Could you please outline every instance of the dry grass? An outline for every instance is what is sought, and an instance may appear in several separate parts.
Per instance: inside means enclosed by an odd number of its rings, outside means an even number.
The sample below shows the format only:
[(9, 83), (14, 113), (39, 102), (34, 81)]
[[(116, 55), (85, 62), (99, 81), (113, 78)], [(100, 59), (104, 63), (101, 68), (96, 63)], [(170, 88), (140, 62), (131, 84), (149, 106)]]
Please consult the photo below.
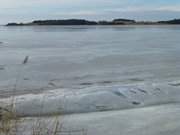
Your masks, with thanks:
[[(23, 127), (24, 120), (22, 119), (24, 118), (18, 118), (16, 115), (16, 98), (15, 98), (17, 87), (19, 83), (19, 79), (20, 80), (23, 67), (24, 66), (28, 63), (29, 57), (30, 56), (26, 56), (24, 60), (21, 65), (21, 67), (19, 71), (17, 71), (17, 75), (14, 86), (13, 87), (12, 99), (10, 103), (9, 109), (1, 108), (0, 106), (0, 135), (42, 135), (71, 135), (76, 134), (83, 135), (87, 135), (87, 133), (84, 129), (80, 130), (75, 130), (71, 131), (71, 130), (62, 131), (63, 123), (60, 123), (59, 117), (56, 117), (60, 115), (58, 114), (54, 114), (49, 116), (56, 116), (53, 121), (52, 117), (50, 122), (46, 121), (43, 119), (41, 119), (41, 114), (38, 116), (40, 117), (35, 120), (33, 120), (33, 124), (26, 125), (27, 127), (27, 129)], [(44, 100), (44, 96), (42, 100), (42, 106), (41, 106), (43, 109)]]
[(61, 127), (58, 118), (54, 118), (56, 119), (50, 124), (41, 119), (37, 119), (35, 123), (32, 127), (31, 135), (59, 135), (57, 134), (61, 132)]
[[(19, 135), (19, 132), (22, 132), (17, 130), (19, 129), (17, 128), (21, 128), (22, 129), (21, 125), (22, 123), (22, 119), (18, 118), (16, 115), (15, 107), (16, 101), (15, 97), (18, 84), (19, 84), (19, 80), (20, 80), (23, 67), (28, 63), (29, 57), (30, 56), (26, 56), (22, 63), (19, 71), (17, 71), (17, 74), (14, 86), (13, 87), (12, 99), (10, 105), (9, 109), (8, 110), (4, 108), (0, 108), (0, 135)], [(45, 124), (47, 123), (39, 118), (36, 120), (34, 124), (30, 127), (31, 131), (27, 131), (32, 133), (29, 135), (57, 135), (57, 134), (60, 130), (60, 126), (59, 121), (57, 116), (54, 121), (51, 125)]]
[(1, 110), (1, 114), (0, 125), (0, 135), (14, 135), (13, 131), (14, 132), (16, 132), (17, 126), (17, 121), (18, 121), (15, 115), (13, 115), (15, 114), (11, 112), (6, 110)]
[(54, 121), (48, 122), (40, 118), (38, 118), (32, 122), (35, 124), (26, 125), (28, 126), (27, 129), (23, 128), (23, 119), (18, 118), (12, 113), (7, 111), (2, 113), (0, 121), (0, 135), (22, 135), (22, 133), (26, 133), (26, 131), (32, 135), (57, 135), (61, 132), (62, 124), (60, 124), (59, 119), (58, 117), (55, 117)]
[[(21, 65), (20, 63), (20, 68), (17, 72), (15, 83), (13, 86), (12, 94), (12, 98), (10, 104), (8, 108), (9, 108), (8, 110), (4, 108), (0, 108), (0, 135), (16, 135), (23, 134), (19, 132), (23, 132), (27, 130), (30, 132), (30, 135), (57, 135), (61, 130), (62, 126), (63, 125), (59, 123), (59, 118), (55, 116), (55, 120), (50, 122), (52, 124), (50, 124), (39, 118), (33, 122), (35, 123), (31, 125), (31, 124), (27, 126), (27, 129), (23, 129), (22, 125), (23, 121), (22, 118), (18, 118), (16, 115), (16, 105), (15, 107), (16, 102), (15, 95), (16, 95), (17, 87), (19, 84), (19, 80), (21, 79), (21, 75), (23, 67), (27, 64), (29, 60), (29, 56), (26, 56), (22, 63)], [(42, 103), (43, 105), (43, 101), (42, 99)]]

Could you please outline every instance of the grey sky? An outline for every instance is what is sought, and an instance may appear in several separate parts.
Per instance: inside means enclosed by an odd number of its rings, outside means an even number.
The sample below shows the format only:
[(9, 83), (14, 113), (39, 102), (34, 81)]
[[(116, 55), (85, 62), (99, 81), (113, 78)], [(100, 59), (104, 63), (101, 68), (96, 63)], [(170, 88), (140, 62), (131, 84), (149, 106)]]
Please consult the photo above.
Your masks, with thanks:
[(52, 19), (75, 18), (82, 18), (94, 20), (95, 19), (97, 20), (117, 18), (129, 18), (141, 20), (159, 20), (176, 18), (180, 18), (180, 0), (0, 0), (0, 23), (14, 22), (18, 21), (31, 21), (37, 19)]

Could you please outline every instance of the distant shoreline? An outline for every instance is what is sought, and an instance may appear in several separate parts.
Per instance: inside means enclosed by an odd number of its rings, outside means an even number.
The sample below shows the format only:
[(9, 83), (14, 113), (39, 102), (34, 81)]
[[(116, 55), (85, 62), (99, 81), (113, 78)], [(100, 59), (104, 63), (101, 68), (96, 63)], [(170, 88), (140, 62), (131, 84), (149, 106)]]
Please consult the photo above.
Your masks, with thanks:
[(9, 23), (4, 26), (40, 26), (44, 25), (49, 26), (63, 26), (80, 25), (179, 25), (180, 23), (180, 19), (176, 19), (165, 21), (153, 21), (155, 22), (147, 21), (139, 21), (127, 19), (115, 19), (111, 21), (91, 21), (83, 19), (68, 19), (64, 20), (36, 20), (32, 22), (26, 23)]

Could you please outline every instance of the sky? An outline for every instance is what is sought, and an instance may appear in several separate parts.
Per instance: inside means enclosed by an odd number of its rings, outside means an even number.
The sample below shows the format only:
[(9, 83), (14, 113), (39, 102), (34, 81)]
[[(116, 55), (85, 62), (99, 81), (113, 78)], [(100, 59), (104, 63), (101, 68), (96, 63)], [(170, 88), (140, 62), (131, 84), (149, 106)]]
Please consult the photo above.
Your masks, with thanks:
[(11, 22), (29, 22), (33, 20), (42, 19), (65, 19), (74, 18), (94, 20), (110, 20), (114, 18), (126, 18), (140, 20), (165, 20), (177, 18), (180, 18), (180, 0), (0, 0), (0, 24)]

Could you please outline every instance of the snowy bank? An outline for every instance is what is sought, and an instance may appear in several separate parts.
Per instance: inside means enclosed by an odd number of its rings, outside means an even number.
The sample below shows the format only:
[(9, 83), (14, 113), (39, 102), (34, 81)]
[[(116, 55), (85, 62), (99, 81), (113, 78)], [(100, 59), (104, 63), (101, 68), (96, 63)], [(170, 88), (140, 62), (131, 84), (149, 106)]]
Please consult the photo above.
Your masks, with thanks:
[[(170, 135), (179, 135), (180, 131), (180, 104), (170, 104), (166, 105), (154, 106), (149, 107), (132, 109), (116, 111), (99, 112), (79, 114), (67, 115), (59, 117), (58, 120), (60, 123), (58, 129), (58, 135), (115, 135)], [(36, 126), (37, 118), (25, 118), (19, 126), (19, 135), (31, 135), (32, 124)], [(43, 117), (39, 119), (43, 122), (43, 125), (46, 125), (49, 129), (53, 129), (54, 118), (55, 120), (58, 117)]]
[[(17, 96), (14, 101), (15, 101), (15, 111), (18, 116), (38, 116), (60, 114), (84, 113), (91, 112), (108, 111), (113, 110), (117, 110), (143, 107), (147, 106), (163, 104), (176, 103), (180, 102), (180, 92), (179, 87), (175, 86), (167, 85), (162, 85), (154, 85), (146, 86), (148, 85), (132, 86), (118, 86), (106, 87), (108, 86), (100, 87), (91, 87), (84, 89), (80, 89), (75, 91), (71, 91), (64, 89), (59, 89), (50, 91), (36, 95), (32, 94)], [(0, 99), (1, 107), (9, 108), (8, 107), (12, 101), (10, 97), (7, 99)]]

